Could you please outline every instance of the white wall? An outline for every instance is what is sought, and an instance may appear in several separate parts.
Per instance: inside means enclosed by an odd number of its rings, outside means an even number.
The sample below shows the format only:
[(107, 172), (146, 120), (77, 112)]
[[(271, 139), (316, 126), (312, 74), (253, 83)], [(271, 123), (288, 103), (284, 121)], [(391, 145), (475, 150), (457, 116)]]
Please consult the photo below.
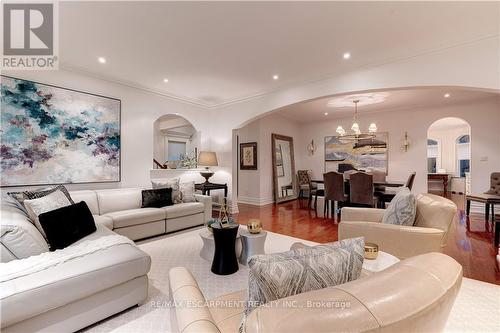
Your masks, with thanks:
[(271, 115), (258, 119), (243, 127), (235, 131), (235, 135), (239, 135), (239, 143), (253, 142), (257, 142), (258, 158), (258, 170), (238, 170), (239, 174), (238, 180), (239, 188), (238, 202), (257, 205), (265, 205), (273, 202), (272, 153), (272, 145), (271, 136), (273, 133), (292, 137), (294, 140), (294, 156), (298, 156), (297, 143), (299, 139), (299, 124), (294, 121), (277, 114), (271, 114)]
[[(417, 174), (414, 185), (414, 193), (427, 192), (427, 132), (429, 127), (434, 121), (446, 117), (455, 117), (462, 118), (471, 125), (471, 169), (472, 191), (478, 193), (484, 192), (489, 186), (489, 176), (491, 172), (499, 170), (500, 162), (500, 100), (496, 98), (471, 103), (432, 109), (415, 109), (396, 112), (389, 112), (360, 115), (358, 119), (361, 128), (367, 128), (371, 122), (376, 122), (379, 132), (389, 132), (389, 153), (388, 180), (406, 180), (410, 172), (416, 170)], [(311, 169), (314, 177), (321, 177), (324, 169), (324, 136), (335, 135), (336, 126), (341, 125), (345, 128), (349, 128), (353, 118), (348, 117), (332, 121), (302, 125), (300, 129), (301, 137), (298, 148), (301, 158), (298, 159), (298, 166), (302, 169)], [(405, 130), (409, 133), (410, 147), (407, 153), (400, 150)], [(308, 156), (306, 152), (307, 145), (313, 139), (317, 144), (317, 152), (312, 156)]]

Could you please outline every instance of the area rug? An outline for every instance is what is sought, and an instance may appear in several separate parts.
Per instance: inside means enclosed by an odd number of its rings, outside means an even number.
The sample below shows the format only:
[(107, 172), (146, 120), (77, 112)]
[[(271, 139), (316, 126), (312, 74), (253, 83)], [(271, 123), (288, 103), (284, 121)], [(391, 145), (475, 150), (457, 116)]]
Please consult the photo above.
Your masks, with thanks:
[[(198, 255), (203, 245), (199, 234), (202, 228), (198, 228), (183, 232), (158, 237), (138, 242), (138, 246), (152, 257), (152, 266), (149, 275), (149, 293), (148, 300), (141, 306), (132, 308), (96, 324), (84, 330), (86, 332), (172, 332), (170, 318), (168, 272), (172, 267), (181, 266), (187, 267), (193, 274), (207, 299), (212, 299), (221, 295), (246, 288), (248, 280), (248, 269), (242, 265), (237, 273), (227, 276), (219, 276), (210, 272), (210, 262), (206, 261)], [(446, 332), (500, 332), (500, 321), (498, 315), (500, 307), (500, 286), (465, 278), (445, 329)], [(265, 249), (267, 254), (289, 250), (291, 244), (298, 241), (313, 245), (314, 243), (279, 234), (268, 232)]]

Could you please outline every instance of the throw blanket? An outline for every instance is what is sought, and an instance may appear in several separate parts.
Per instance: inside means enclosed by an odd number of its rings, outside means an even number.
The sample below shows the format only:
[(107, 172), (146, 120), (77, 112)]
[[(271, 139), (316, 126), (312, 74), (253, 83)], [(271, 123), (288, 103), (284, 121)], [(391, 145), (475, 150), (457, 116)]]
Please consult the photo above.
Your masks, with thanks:
[[(120, 235), (108, 235), (97, 239), (84, 241), (78, 244), (70, 246), (66, 248), (52, 252), (47, 252), (34, 256), (5, 263), (0, 263), (0, 282), (3, 283), (17, 278), (35, 273), (61, 264), (70, 260), (90, 254), (116, 245), (125, 244), (130, 244), (135, 246), (132, 240)], [(18, 291), (6, 286), (1, 286), (0, 298), (4, 298), (13, 294)]]

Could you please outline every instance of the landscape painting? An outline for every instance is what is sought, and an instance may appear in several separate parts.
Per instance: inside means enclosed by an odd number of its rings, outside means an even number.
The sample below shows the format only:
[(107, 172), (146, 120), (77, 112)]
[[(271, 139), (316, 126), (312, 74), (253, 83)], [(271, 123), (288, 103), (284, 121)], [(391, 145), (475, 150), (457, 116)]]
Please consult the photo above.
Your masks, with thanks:
[(1, 186), (10, 186), (103, 182), (120, 182), (120, 120), (121, 104), (120, 100), (10, 77), (1, 76)]
[(388, 132), (376, 133), (376, 137), (371, 139), (347, 140), (340, 136), (329, 136), (325, 137), (325, 171), (337, 171), (337, 167), (339, 163), (350, 164), (357, 169), (371, 171), (379, 171), (387, 173), (388, 157)]

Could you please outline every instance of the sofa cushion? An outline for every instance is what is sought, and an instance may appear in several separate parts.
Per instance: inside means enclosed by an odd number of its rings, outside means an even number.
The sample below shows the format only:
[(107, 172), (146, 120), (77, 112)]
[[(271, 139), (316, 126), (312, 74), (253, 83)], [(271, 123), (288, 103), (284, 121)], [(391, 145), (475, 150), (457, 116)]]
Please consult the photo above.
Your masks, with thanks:
[[(14, 288), (14, 285), (25, 291), (6, 297), (2, 299), (2, 326), (6, 327), (12, 324), (32, 317), (45, 312), (71, 303), (146, 274), (150, 267), (150, 257), (135, 246), (128, 244), (118, 245), (84, 256), (73, 259), (64, 263), (39, 272), (1, 283), (0, 287)], [(91, 239), (95, 239), (104, 235), (113, 235), (113, 232), (98, 224), (96, 232), (82, 239), (75, 244)]]
[(38, 219), (46, 234), (51, 251), (54, 251), (58, 249), (63, 249), (90, 234), (96, 231), (96, 226), (91, 213), (87, 205), (84, 201), (79, 202), (79, 203), (64, 207), (40, 214)]
[(249, 261), (249, 295), (246, 313), (259, 306), (271, 301), (310, 291), (338, 285), (357, 279), (360, 275), (364, 257), (364, 239), (360, 237), (312, 247), (305, 247), (281, 253), (253, 256)]
[(174, 203), (175, 204), (180, 203), (182, 202), (181, 198), (180, 185), (180, 179), (178, 178), (170, 178), (172, 179), (167, 179), (151, 180), (153, 189), (168, 188), (172, 188), (172, 199)]
[(20, 204), (20, 208), (23, 209), (24, 207), (24, 201), (30, 199), (35, 199), (43, 197), (52, 193), (59, 190), (64, 193), (64, 194), (72, 205), (74, 203), (68, 191), (64, 185), (56, 185), (58, 186), (40, 188), (36, 189), (19, 192), (8, 192), (7, 194), (14, 199)]
[(57, 190), (45, 196), (39, 198), (26, 200), (25, 199), (24, 204), (31, 220), (40, 232), (45, 239), (47, 239), (45, 232), (40, 224), (39, 219), (39, 215), (43, 213), (51, 211), (66, 206), (71, 205), (71, 203), (66, 196), (62, 191)]
[(196, 202), (195, 191), (195, 182), (193, 181), (189, 181), (191, 182), (186, 182), (180, 183), (181, 201), (185, 203), (190, 202)]
[(0, 242), (2, 247), (1, 256), (1, 262), (6, 262), (15, 259), (22, 259), (48, 251), (48, 244), (40, 233), (25, 214), (20, 209), (13, 205), (12, 206), (2, 199), (0, 225)]
[(99, 215), (99, 207), (97, 199), (97, 195), (95, 191), (91, 190), (83, 190), (79, 191), (72, 191), (68, 193), (72, 196), (71, 197), (75, 203), (82, 201), (85, 201), (86, 203), (93, 215)]
[(96, 224), (100, 224), (106, 227), (107, 229), (112, 230), (114, 229), (113, 224), (113, 220), (111, 217), (107, 216), (93, 215), (94, 220)]
[(166, 212), (166, 218), (169, 219), (185, 216), (201, 213), (203, 213), (205, 208), (203, 204), (199, 202), (190, 202), (188, 203), (184, 203), (176, 204), (172, 206), (168, 206), (163, 208)]
[(163, 189), (158, 189), (142, 190), (142, 208), (152, 207), (156, 208), (160, 208), (165, 206), (169, 206), (173, 205), (172, 196), (172, 188), (161, 188)]
[(103, 216), (111, 217), (113, 221), (113, 227), (118, 228), (141, 224), (149, 222), (153, 222), (163, 220), (166, 218), (165, 211), (163, 208), (139, 208), (113, 212), (108, 213)]
[(99, 207), (99, 215), (103, 215), (107, 213), (141, 208), (142, 202), (142, 189), (136, 188), (127, 188), (124, 189), (100, 190), (96, 191)]
[(385, 211), (382, 219), (382, 223), (392, 224), (396, 225), (413, 226), (415, 222), (416, 210), (416, 201), (415, 197), (407, 187), (403, 187), (405, 188), (400, 189), (395, 196), (391, 201), (389, 205)]

